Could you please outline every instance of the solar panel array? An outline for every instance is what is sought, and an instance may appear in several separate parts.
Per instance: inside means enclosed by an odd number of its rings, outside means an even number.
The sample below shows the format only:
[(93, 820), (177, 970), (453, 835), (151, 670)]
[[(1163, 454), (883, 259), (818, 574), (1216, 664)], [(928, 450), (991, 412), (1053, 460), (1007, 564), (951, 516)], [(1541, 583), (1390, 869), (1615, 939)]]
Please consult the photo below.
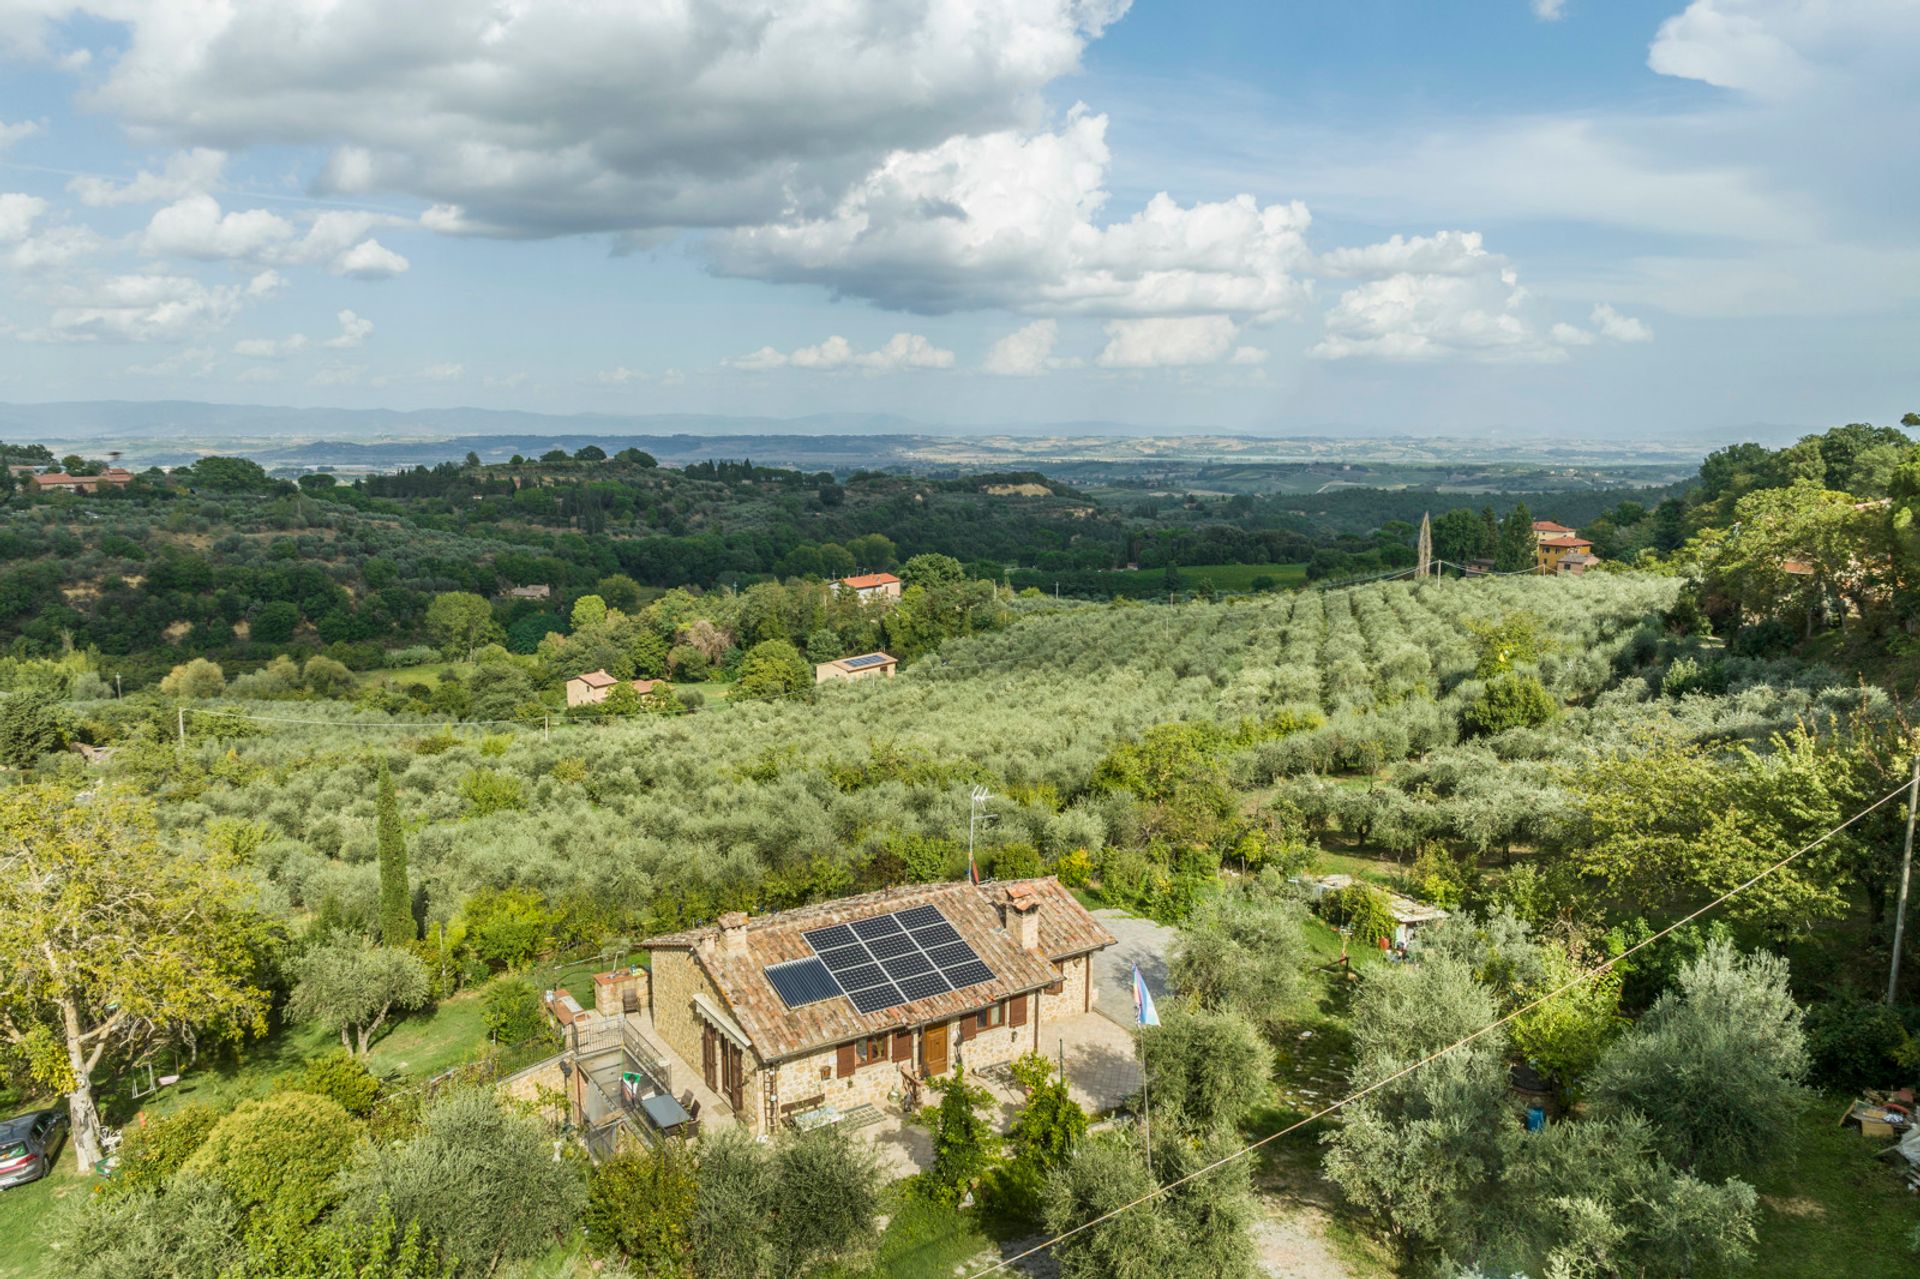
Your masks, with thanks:
[(843, 993), (863, 1015), (993, 980), (993, 972), (935, 907), (925, 904), (908, 910), (809, 931), (803, 935), (818, 957), (769, 967), (765, 973), (789, 1007), (798, 1007)]
[(792, 1009), (835, 997), (843, 993), (831, 974), (816, 956), (805, 959), (771, 966), (763, 970), (786, 1005)]
[(882, 654), (870, 654), (851, 658), (844, 660), (843, 665), (850, 669), (858, 669), (882, 663), (888, 660), (887, 656)]

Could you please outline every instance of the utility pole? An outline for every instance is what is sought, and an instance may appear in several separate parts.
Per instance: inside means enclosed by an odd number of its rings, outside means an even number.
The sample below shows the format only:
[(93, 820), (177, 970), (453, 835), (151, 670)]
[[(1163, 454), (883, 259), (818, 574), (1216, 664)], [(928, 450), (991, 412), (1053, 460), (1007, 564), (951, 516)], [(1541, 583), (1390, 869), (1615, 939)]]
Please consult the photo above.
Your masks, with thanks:
[(1915, 830), (1916, 807), (1920, 805), (1920, 756), (1916, 756), (1908, 797), (1908, 816), (1895, 914), (1893, 946), (1887, 997), (1889, 1007), (1896, 1003), (1901, 962), (1905, 920), (1909, 895)]
[(183, 759), (186, 752), (186, 737), (184, 725), (184, 706), (177, 708), (177, 728), (179, 753)]

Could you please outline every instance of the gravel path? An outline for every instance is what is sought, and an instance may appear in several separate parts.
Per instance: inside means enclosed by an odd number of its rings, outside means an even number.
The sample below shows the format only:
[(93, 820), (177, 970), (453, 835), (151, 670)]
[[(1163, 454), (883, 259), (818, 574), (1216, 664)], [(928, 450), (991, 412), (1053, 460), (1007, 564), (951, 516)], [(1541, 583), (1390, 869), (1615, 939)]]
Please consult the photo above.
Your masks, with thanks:
[(1100, 909), (1092, 913), (1117, 938), (1117, 944), (1095, 953), (1093, 965), (1097, 1009), (1112, 1020), (1129, 1027), (1135, 1024), (1131, 972), (1133, 965), (1137, 964), (1157, 1002), (1167, 993), (1167, 960), (1176, 931), (1146, 918), (1130, 917), (1118, 910)]

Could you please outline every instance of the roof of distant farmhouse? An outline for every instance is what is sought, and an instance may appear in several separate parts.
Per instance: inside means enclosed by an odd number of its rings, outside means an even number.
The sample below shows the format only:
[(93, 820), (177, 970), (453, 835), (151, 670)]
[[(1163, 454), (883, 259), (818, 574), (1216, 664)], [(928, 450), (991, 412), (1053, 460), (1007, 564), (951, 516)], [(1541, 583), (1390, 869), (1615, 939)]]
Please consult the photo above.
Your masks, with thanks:
[(839, 578), (838, 584), (855, 590), (869, 589), (885, 585), (899, 583), (901, 579), (890, 573), (880, 572)]

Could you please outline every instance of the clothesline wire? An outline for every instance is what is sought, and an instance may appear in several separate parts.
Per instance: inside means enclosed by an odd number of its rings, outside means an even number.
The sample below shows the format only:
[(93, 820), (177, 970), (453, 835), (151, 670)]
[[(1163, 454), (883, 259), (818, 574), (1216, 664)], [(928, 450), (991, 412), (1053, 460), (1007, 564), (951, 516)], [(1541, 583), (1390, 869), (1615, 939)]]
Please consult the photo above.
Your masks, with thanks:
[(1738, 896), (1909, 790), (1909, 782), (1903, 783), (1809, 842), (1691, 912), (1602, 963), (1580, 973), (1553, 990), (1371, 1084), (1191, 1172), (985, 1268), (969, 1273), (964, 1279), (983, 1279), (1127, 1212), (1148, 1203), (1185, 1184), (1240, 1159), (1277, 1140), (1329, 1116), (1502, 1027), (1584, 983), (1607, 972), (1635, 954)]

